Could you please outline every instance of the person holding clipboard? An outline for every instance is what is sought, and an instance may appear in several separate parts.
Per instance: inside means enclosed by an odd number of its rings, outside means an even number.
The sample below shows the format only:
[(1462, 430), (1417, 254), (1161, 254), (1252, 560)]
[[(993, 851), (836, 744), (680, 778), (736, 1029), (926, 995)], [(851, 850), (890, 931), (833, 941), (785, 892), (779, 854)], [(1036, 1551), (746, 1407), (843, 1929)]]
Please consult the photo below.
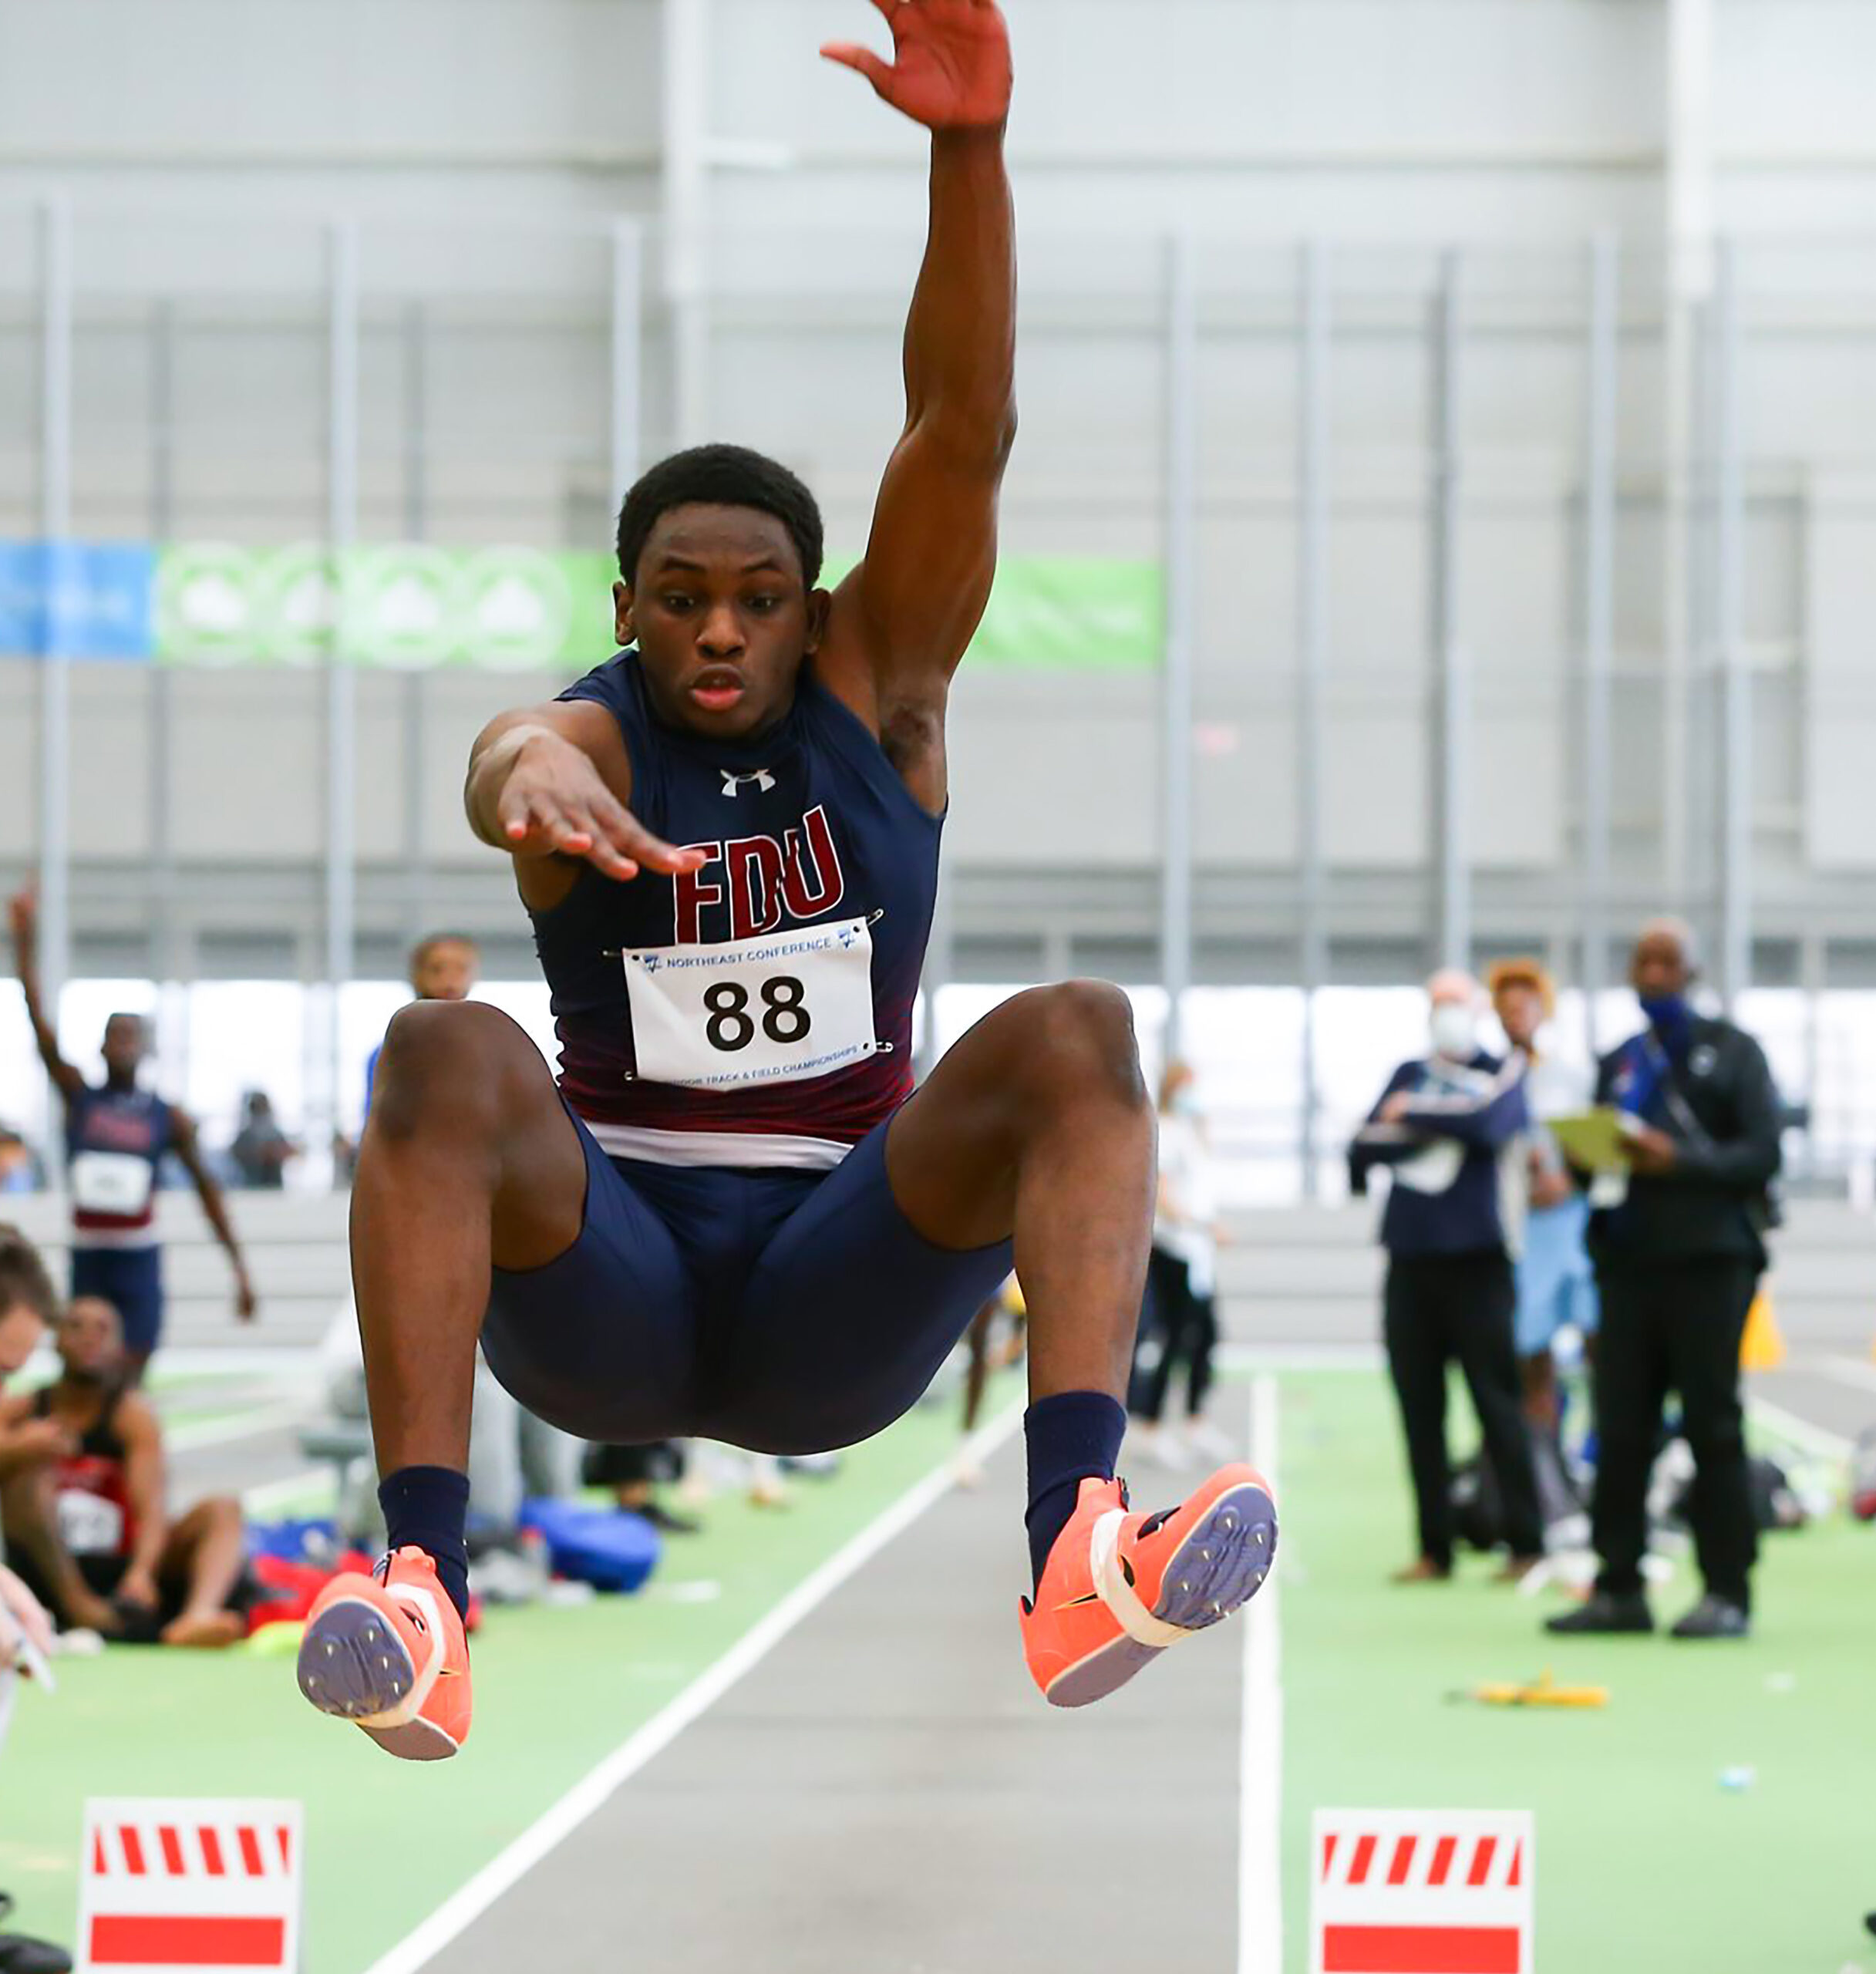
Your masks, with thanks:
[(1602, 1322), (1594, 1372), (1600, 1450), (1591, 1520), (1601, 1570), (1593, 1595), (1580, 1609), (1549, 1621), (1548, 1629), (1564, 1633), (1644, 1632), (1654, 1629), (1641, 1573), (1647, 1537), (1646, 1493), (1669, 1392), (1679, 1393), (1685, 1435), (1697, 1464), (1691, 1517), (1705, 1594), (1672, 1630), (1676, 1639), (1740, 1639), (1749, 1635), (1756, 1536), (1750, 1493), (1740, 1387), (1740, 1348), (1745, 1324), (1768, 1260), (1764, 1235), (1777, 1219), (1773, 1187), (1780, 1167), (1781, 1106), (1760, 1045), (1729, 1021), (1695, 1012), (1688, 996), (1698, 974), (1696, 937), (1682, 921), (1659, 918), (1642, 931), (1629, 972), (1647, 1026), (1600, 1063), (1594, 1115), (1551, 1127), (1585, 1184), (1594, 1180), (1589, 1243), (1600, 1292)]

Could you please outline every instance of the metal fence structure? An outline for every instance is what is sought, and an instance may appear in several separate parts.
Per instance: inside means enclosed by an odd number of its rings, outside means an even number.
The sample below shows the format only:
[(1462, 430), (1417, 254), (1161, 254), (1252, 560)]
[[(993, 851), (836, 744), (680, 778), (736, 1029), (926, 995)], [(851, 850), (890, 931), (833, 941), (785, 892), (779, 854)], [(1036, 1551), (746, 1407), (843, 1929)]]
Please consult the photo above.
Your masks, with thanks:
[[(1721, 241), (1671, 258), (1600, 234), (1568, 248), (1264, 246), (1192, 231), (1137, 238), (1026, 238), (1025, 431), (1005, 510), (1009, 552), (1151, 558), (1164, 575), (1164, 662), (1152, 672), (1009, 672), (962, 682), (954, 720), (958, 800), (931, 979), (1012, 980), (1080, 968), (1170, 988), (1175, 1038), (1185, 989), (1234, 983), (1304, 989), (1299, 1150), (1312, 1170), (1321, 1106), (1310, 1024), (1323, 989), (1410, 979), (1437, 962), (1534, 947), (1595, 1002), (1637, 918), (1678, 908), (1709, 932), (1716, 985), (1826, 992), (1876, 985), (1876, 810), (1872, 490), (1875, 490), (1876, 241)], [(803, 468), (825, 496), (834, 541), (856, 546), (896, 413), (896, 344), (916, 240), (827, 230), (716, 239), (706, 287), (672, 295), (657, 228), (631, 217), (437, 221), (89, 204), (62, 195), (0, 210), (0, 541), (493, 544), (596, 550), (637, 467), (699, 428), (766, 446)], [(393, 675), (355, 664), (342, 615), (319, 662), (215, 671), (76, 660), (57, 638), (0, 662), (6, 875), (39, 877), (49, 968), (180, 981), (216, 975), (296, 979), (319, 990), (330, 1073), (309, 1110), (336, 1115), (337, 983), (392, 975), (406, 935), (436, 918), (469, 925), (520, 962), (521, 927), (503, 878), (453, 821), (463, 748), (486, 715), (558, 680), (462, 666)]]

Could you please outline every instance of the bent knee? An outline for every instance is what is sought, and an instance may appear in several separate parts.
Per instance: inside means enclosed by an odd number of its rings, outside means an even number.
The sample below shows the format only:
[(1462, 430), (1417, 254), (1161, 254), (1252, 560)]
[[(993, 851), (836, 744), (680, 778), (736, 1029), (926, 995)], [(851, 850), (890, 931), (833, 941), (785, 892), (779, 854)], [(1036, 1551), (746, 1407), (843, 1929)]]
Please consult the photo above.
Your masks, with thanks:
[(1130, 1002), (1123, 990), (1107, 982), (1080, 979), (1037, 989), (1025, 998), (1030, 1029), (1022, 1056), (1029, 1073), (1083, 1093), (1098, 1090), (1143, 1108), (1147, 1100)]
[(501, 1011), (482, 1002), (414, 1002), (399, 1011), (389, 1024), (373, 1083), (370, 1121), (393, 1135), (409, 1135), (428, 1122), (446, 1117), (453, 1128), (471, 1127), (479, 1114), (493, 1120), (500, 1115), (505, 1094), (531, 1072), (538, 1076), (544, 1067), (538, 1052), (523, 1030)]

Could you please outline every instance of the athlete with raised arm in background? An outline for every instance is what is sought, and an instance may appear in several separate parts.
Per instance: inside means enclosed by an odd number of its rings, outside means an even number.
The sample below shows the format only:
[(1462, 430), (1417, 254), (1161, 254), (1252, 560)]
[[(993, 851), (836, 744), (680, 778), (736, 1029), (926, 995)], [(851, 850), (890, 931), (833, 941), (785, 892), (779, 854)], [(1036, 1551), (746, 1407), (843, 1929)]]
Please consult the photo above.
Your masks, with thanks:
[(1085, 1704), (1249, 1598), (1270, 1567), (1276, 1528), (1268, 1490), (1248, 1467), (1228, 1466), (1168, 1514), (1133, 1514), (1113, 1474), (1154, 1204), (1154, 1127), (1124, 995), (1110, 985), (1075, 981), (1015, 995), (964, 1036), (913, 1094), (911, 1021), (934, 904), (946, 789), (946, 694), (989, 597), (999, 488), (1013, 436), (1014, 228), (1002, 142), (1012, 74), (1005, 22), (992, 0), (874, 0), (893, 32), (894, 62), (847, 43), (823, 49), (932, 135), (929, 242), (905, 337), (906, 423), (881, 489), (864, 560), (831, 595), (819, 588), (823, 529), (812, 495), (783, 467), (738, 448), (707, 447), (655, 467), (628, 496), (619, 521), (618, 655), (553, 702), (496, 719), (475, 746), (466, 797), (477, 833), (511, 854), (554, 998), (564, 1062), (558, 1087), (522, 1030), (487, 1006), (421, 1002), (399, 1013), (386, 1039), (353, 1195), (354, 1268), (391, 1550), (374, 1576), (342, 1578), (316, 1608), (298, 1661), (306, 1696), (407, 1758), (452, 1755), (469, 1729), (463, 1528), (473, 1346), (524, 1404), (572, 1432), (613, 1443), (699, 1434), (778, 1454), (831, 1449), (871, 1437), (911, 1406), (1013, 1260), (1031, 1312), (1029, 1531), (1036, 1590), (1022, 1619), (1030, 1671), (1053, 1703)]

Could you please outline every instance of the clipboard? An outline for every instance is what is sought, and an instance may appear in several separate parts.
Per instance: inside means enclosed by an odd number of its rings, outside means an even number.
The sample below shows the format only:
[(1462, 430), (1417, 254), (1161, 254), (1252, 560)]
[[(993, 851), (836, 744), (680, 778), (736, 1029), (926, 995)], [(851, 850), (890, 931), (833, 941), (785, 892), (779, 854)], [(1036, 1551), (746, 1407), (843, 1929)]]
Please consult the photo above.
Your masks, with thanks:
[(1570, 1164), (1594, 1174), (1628, 1172), (1629, 1166), (1625, 1149), (1634, 1129), (1632, 1120), (1614, 1107), (1604, 1106), (1581, 1113), (1543, 1120), (1544, 1126)]

